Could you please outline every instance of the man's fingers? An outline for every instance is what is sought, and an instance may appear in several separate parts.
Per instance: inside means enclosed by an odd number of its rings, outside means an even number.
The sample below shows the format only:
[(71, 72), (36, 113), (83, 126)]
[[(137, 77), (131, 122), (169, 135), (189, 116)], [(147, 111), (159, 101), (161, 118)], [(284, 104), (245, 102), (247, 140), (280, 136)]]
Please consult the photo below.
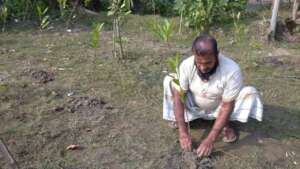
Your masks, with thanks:
[(212, 148), (210, 148), (208, 152), (207, 156), (211, 155), (212, 151)]
[(209, 148), (208, 150), (207, 148), (205, 155), (205, 156), (209, 156), (210, 152)]
[(183, 150), (186, 151), (191, 151), (191, 144), (190, 143), (186, 143), (185, 145), (184, 143)]
[(192, 149), (191, 143), (188, 143), (187, 147), (187, 151), (191, 151)]
[(197, 153), (198, 157), (202, 157), (204, 154), (204, 150), (202, 146), (197, 150)]

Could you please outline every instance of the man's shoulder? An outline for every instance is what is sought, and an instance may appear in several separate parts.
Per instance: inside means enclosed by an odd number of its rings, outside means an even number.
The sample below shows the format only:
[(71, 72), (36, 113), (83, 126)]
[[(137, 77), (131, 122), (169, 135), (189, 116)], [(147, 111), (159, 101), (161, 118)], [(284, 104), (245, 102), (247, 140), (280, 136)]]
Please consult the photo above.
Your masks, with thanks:
[(180, 64), (181, 67), (186, 68), (194, 66), (194, 56), (193, 55), (188, 57), (187, 57), (182, 60)]
[(222, 54), (220, 54), (219, 57), (219, 63), (221, 68), (223, 72), (231, 73), (232, 72), (240, 71), (240, 67), (238, 63), (237, 63), (231, 58)]

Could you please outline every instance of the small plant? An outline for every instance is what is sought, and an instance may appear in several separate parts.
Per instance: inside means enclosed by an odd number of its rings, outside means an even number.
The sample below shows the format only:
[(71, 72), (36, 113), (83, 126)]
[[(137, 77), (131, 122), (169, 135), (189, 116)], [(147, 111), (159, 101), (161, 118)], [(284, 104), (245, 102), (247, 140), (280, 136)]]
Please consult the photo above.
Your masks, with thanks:
[[(150, 31), (158, 38), (162, 41), (167, 44), (169, 51), (171, 48), (170, 43), (169, 43), (171, 36), (173, 33), (173, 23), (168, 21), (166, 18), (163, 22), (159, 22), (155, 21), (149, 24)], [(160, 61), (161, 64), (163, 60), (163, 56), (161, 56)]]
[(50, 23), (49, 19), (49, 15), (47, 15), (48, 9), (48, 7), (44, 8), (44, 9), (39, 5), (37, 5), (37, 13), (39, 21), (39, 26), (41, 30), (46, 28), (49, 24)]
[[(182, 56), (178, 53), (176, 53), (175, 57), (173, 57), (169, 58), (167, 64), (168, 62), (169, 72), (170, 70), (169, 77), (170, 75), (173, 79), (174, 84), (175, 82), (175, 86), (174, 86), (180, 93), (180, 95), (183, 102), (185, 98), (185, 97), (183, 92), (180, 87), (179, 78), (180, 80), (180, 74), (179, 69), (180, 61), (182, 60)], [(175, 72), (176, 74), (176, 76), (172, 76), (171, 72)]]
[(171, 72), (176, 72), (176, 77), (172, 77), (176, 80), (173, 81), (178, 85), (179, 85), (179, 80), (180, 76), (179, 71), (179, 66), (181, 58), (181, 55), (178, 53), (176, 53), (175, 57), (169, 58), (167, 64), (168, 62), (168, 66)]
[(108, 16), (113, 16), (113, 51), (114, 57), (117, 57), (116, 44), (117, 43), (119, 44), (120, 48), (119, 53), (120, 51), (119, 59), (124, 59), (125, 57), (122, 42), (122, 37), (120, 29), (120, 23), (124, 17), (130, 14), (131, 12), (130, 8), (133, 4), (133, 1), (131, 0), (112, 0), (110, 7), (109, 6)]
[(233, 19), (234, 31), (234, 36), (235, 42), (237, 42), (241, 40), (241, 37), (245, 35), (245, 33), (249, 32), (248, 31), (247, 28), (245, 24), (241, 23), (241, 13), (239, 12), (235, 14), (234, 11), (231, 15), (232, 19)]
[(258, 40), (252, 37), (250, 41), (250, 47), (257, 50), (262, 49), (262, 43)]
[(127, 37), (122, 36), (121, 39), (121, 43), (122, 43), (121, 45), (119, 40), (116, 41), (116, 42), (119, 46), (122, 45), (124, 55), (126, 56), (128, 52), (128, 47), (127, 49), (129, 40)]
[(94, 55), (96, 58), (96, 49), (98, 48), (100, 39), (100, 34), (102, 29), (104, 25), (104, 23), (97, 23), (94, 27), (93, 31), (92, 32), (92, 46), (94, 49)]
[(4, 4), (0, 9), (0, 20), (2, 20), (2, 32), (4, 32), (6, 27), (6, 25), (8, 14), (8, 10), (6, 6)]
[(167, 43), (168, 47), (170, 47), (169, 42), (171, 36), (173, 32), (173, 23), (168, 21), (166, 18), (162, 23), (158, 22), (155, 22), (150, 24), (150, 31), (158, 38), (162, 41), (166, 43)]
[(67, 0), (57, 0), (57, 1), (59, 5), (60, 13), (60, 17), (63, 19), (65, 19), (67, 11)]

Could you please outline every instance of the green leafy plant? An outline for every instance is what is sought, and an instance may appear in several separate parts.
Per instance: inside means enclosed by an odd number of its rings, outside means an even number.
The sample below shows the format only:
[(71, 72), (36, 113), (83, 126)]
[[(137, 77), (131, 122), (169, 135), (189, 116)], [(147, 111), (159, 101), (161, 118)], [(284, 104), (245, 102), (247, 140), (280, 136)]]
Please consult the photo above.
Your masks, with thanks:
[(96, 57), (96, 49), (98, 48), (100, 39), (100, 34), (102, 29), (104, 25), (104, 23), (97, 23), (97, 25), (96, 23), (92, 32), (92, 46), (94, 49), (94, 54)]
[(175, 0), (175, 9), (184, 19), (184, 21), (186, 26), (192, 27), (199, 31), (205, 32), (209, 32), (210, 27), (214, 24), (225, 20), (230, 16), (232, 10), (237, 11), (242, 10), (245, 8), (241, 8), (246, 5), (246, 0), (231, 0), (227, 1), (221, 0), (222, 1), (212, 0)]
[(43, 1), (41, 0), (37, 1), (27, 0), (4, 0), (2, 1), (4, 5), (4, 7), (5, 5), (8, 11), (9, 12), (7, 17), (16, 19), (25, 20), (35, 15), (35, 11), (36, 5), (37, 3)]
[(4, 32), (6, 27), (6, 25), (8, 14), (8, 10), (6, 6), (4, 4), (0, 9), (0, 20), (2, 20), (2, 25), (3, 23), (2, 28), (2, 32)]
[(167, 62), (168, 64), (169, 70), (172, 72), (176, 72), (176, 77), (172, 77), (174, 78), (174, 82), (178, 85), (179, 85), (179, 80), (180, 76), (179, 71), (179, 66), (181, 59), (181, 55), (178, 53), (176, 53), (175, 57), (173, 57), (169, 58)]
[(50, 23), (49, 18), (50, 18), (48, 14), (47, 16), (48, 8), (49, 7), (44, 8), (44, 9), (39, 5), (37, 5), (37, 13), (39, 20), (39, 26), (41, 30), (46, 28), (49, 24)]
[[(185, 96), (182, 90), (181, 90), (179, 81), (180, 77), (179, 66), (182, 59), (182, 57), (179, 53), (175, 53), (177, 54), (173, 57), (169, 58), (167, 62), (168, 63), (169, 73), (169, 77), (170, 75), (173, 79), (173, 83), (174, 81), (175, 85), (174, 87), (180, 92), (181, 99), (184, 103), (185, 97)], [(175, 72), (176, 74), (176, 76), (172, 76), (171, 72), (172, 73)]]
[(67, 0), (57, 0), (58, 4), (59, 4), (60, 14), (61, 18), (64, 19), (65, 19), (67, 11)]
[(246, 26), (246, 25), (241, 22), (241, 14), (240, 12), (236, 13), (233, 12), (231, 15), (232, 19), (233, 19), (234, 31), (234, 36), (235, 42), (236, 42), (240, 41), (243, 36), (248, 32), (248, 30)]
[(162, 41), (166, 43), (169, 47), (169, 41), (171, 36), (173, 32), (173, 23), (166, 19), (165, 18), (163, 22), (159, 22), (155, 21), (149, 25), (150, 31), (158, 38)]
[[(121, 59), (124, 59), (125, 57), (122, 42), (122, 37), (120, 29), (120, 23), (124, 18), (126, 16), (130, 14), (131, 12), (131, 10), (130, 9), (133, 4), (133, 1), (131, 0), (112, 0), (111, 4), (109, 7), (108, 16), (112, 16), (113, 18), (113, 49), (114, 57)], [(118, 43), (120, 48), (119, 49), (119, 58), (117, 55), (116, 47), (116, 43)]]

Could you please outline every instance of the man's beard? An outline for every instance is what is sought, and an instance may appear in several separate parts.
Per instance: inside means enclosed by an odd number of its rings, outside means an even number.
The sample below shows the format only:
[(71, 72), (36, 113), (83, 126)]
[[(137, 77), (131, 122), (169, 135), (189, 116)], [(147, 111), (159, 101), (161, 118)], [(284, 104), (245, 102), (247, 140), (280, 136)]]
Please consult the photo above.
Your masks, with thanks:
[(218, 67), (219, 63), (218, 58), (217, 58), (216, 62), (213, 68), (207, 72), (203, 73), (201, 70), (196, 67), (198, 76), (202, 79), (200, 80), (207, 81), (208, 81), (210, 76), (214, 74), (216, 71)]

